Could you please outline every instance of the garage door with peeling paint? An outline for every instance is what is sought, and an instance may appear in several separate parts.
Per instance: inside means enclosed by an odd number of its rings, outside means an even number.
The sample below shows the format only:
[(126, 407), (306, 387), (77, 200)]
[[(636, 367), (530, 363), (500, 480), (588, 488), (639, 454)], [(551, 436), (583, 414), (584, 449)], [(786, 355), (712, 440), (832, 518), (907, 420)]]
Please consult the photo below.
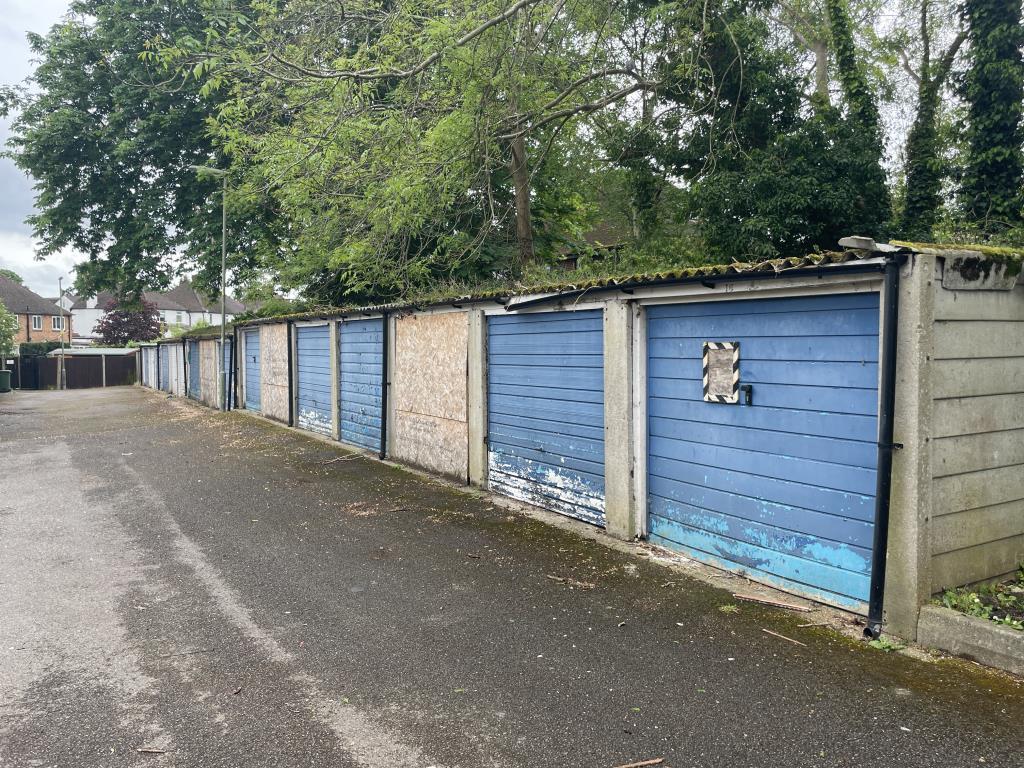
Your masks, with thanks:
[(332, 410), (332, 379), (329, 329), (327, 325), (312, 326), (297, 326), (296, 331), (297, 411), (299, 428), (330, 435), (333, 431)]
[[(879, 300), (876, 292), (825, 296), (662, 305), (647, 308), (648, 420), (648, 528), (650, 539), (720, 567), (747, 573), (754, 579), (848, 609), (864, 611), (869, 592), (876, 467)], [(738, 342), (739, 403), (705, 401), (704, 342)], [(750, 385), (751, 403), (745, 404), (744, 385)]]
[(488, 317), (488, 435), (489, 483), (493, 491), (598, 525), (604, 525), (603, 311), (599, 310), (572, 312), (550, 312)]
[(383, 349), (384, 319), (377, 318), (343, 322), (339, 329), (339, 390), (340, 436), (342, 441), (379, 452), (381, 441)]

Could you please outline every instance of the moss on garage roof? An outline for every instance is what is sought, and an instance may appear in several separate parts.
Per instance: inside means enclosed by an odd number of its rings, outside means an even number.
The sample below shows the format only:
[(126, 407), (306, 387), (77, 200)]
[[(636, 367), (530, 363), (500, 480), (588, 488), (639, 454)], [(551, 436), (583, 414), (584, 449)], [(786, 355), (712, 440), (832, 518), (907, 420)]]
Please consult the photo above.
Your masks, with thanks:
[[(447, 286), (438, 290), (421, 292), (395, 302), (365, 305), (322, 306), (299, 312), (238, 320), (235, 325), (242, 326), (290, 320), (299, 321), (322, 319), (357, 314), (373, 315), (386, 312), (489, 302), (504, 303), (522, 297), (549, 294), (575, 295), (625, 287), (629, 288), (708, 279), (721, 276), (770, 274), (781, 275), (789, 272), (820, 268), (824, 271), (831, 267), (858, 261), (870, 261), (882, 258), (882, 252), (868, 250), (849, 249), (841, 251), (829, 251), (800, 256), (755, 261), (680, 267), (656, 271), (570, 279), (523, 283), (497, 283), (472, 286)], [(908, 252), (974, 251), (994, 261), (1011, 261), (1017, 263), (1024, 261), (1024, 252), (1014, 248), (978, 245), (954, 244), (936, 244), (893, 241), (891, 245)], [(187, 338), (202, 338), (219, 334), (219, 326), (183, 334)]]
[[(373, 305), (354, 305), (335, 307), (320, 307), (301, 312), (237, 321), (239, 326), (287, 320), (311, 320), (355, 314), (378, 314), (384, 312), (497, 301), (501, 303), (520, 297), (548, 294), (578, 293), (613, 289), (621, 287), (637, 287), (744, 274), (782, 274), (798, 270), (829, 267), (855, 261), (865, 261), (879, 258), (878, 252), (847, 250), (816, 253), (805, 256), (764, 260), (757, 262), (740, 262), (684, 267), (648, 272), (584, 278), (580, 280), (554, 280), (546, 282), (511, 284), (496, 284), (463, 290), (451, 289), (420, 293), (396, 302)], [(185, 337), (194, 338), (199, 336), (189, 333)]]

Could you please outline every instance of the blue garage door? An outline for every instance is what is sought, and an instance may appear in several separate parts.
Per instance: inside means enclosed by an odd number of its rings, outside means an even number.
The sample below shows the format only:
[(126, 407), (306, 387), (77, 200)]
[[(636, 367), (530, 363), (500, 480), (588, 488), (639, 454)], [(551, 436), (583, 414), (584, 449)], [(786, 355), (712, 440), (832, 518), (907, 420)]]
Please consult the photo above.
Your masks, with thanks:
[(200, 366), (199, 343), (196, 341), (187, 341), (188, 347), (188, 396), (193, 399), (200, 400)]
[(381, 441), (383, 345), (383, 318), (356, 321), (346, 321), (339, 326), (339, 390), (340, 436), (342, 441), (379, 451)]
[(327, 325), (314, 326), (300, 326), (296, 328), (297, 372), (297, 385), (298, 427), (329, 435), (333, 433), (332, 415), (332, 379), (329, 329)]
[(158, 346), (158, 361), (159, 369), (158, 374), (159, 382), (158, 386), (162, 391), (170, 392), (170, 369), (169, 350), (168, 345), (163, 344)]
[(259, 329), (244, 331), (244, 405), (246, 409), (257, 411), (261, 410), (260, 377), (260, 336)]
[[(845, 608), (864, 612), (869, 592), (876, 467), (879, 297), (876, 293), (653, 306), (648, 309), (648, 529), (651, 540), (717, 566), (747, 573), (751, 578)], [(752, 404), (729, 404), (704, 401), (702, 343), (706, 341), (739, 341), (739, 383), (752, 385)]]
[(573, 312), (553, 312), (488, 318), (488, 448), (490, 488), (496, 492), (598, 525), (604, 525), (603, 319), (601, 310)]
[(222, 367), (219, 375), (223, 379), (221, 386), (227, 387), (228, 395), (228, 408), (235, 408), (234, 378), (231, 376), (233, 339), (228, 335), (222, 348)]

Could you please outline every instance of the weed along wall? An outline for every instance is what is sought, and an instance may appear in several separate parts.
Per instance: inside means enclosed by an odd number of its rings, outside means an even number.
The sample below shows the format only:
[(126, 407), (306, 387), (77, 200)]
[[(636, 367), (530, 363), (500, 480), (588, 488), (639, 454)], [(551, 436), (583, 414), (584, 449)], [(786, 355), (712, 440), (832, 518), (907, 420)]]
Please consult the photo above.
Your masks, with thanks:
[[(660, 276), (433, 305), (378, 308), (256, 322), (237, 329), (236, 379), (244, 408), (376, 453), (382, 447), (391, 459), (602, 527), (618, 539), (642, 538), (708, 564), (864, 615), (895, 633), (914, 639), (920, 608), (941, 588), (1001, 577), (1024, 560), (1024, 291), (1019, 279), (1020, 258), (907, 246), (885, 248), (868, 241), (856, 250), (757, 264), (699, 268)], [(160, 386), (181, 393), (182, 344), (159, 344)], [(211, 359), (203, 346), (201, 368)]]
[(467, 397), (468, 311), (406, 314), (394, 318), (392, 324), (392, 348), (391, 385), (389, 399), (390, 420), (388, 454), (393, 459), (464, 482), (468, 482), (468, 424)]

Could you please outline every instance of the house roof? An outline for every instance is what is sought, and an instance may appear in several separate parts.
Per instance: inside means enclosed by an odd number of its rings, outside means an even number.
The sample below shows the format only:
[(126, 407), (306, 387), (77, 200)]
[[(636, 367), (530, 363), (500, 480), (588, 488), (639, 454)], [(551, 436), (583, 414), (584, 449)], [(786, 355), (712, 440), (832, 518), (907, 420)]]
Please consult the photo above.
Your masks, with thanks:
[[(158, 310), (184, 311), (185, 307), (172, 300), (162, 293), (151, 291), (147, 291), (142, 294), (144, 300), (155, 305)], [(98, 292), (95, 298), (96, 302), (95, 307), (100, 309), (104, 309), (109, 301), (115, 298), (113, 292)], [(89, 299), (81, 298), (76, 298), (71, 309), (83, 309), (87, 308)]]
[(12, 314), (59, 315), (69, 316), (71, 313), (13, 280), (0, 275), (0, 301)]
[[(220, 297), (204, 297), (196, 291), (190, 280), (185, 279), (165, 294), (171, 300), (176, 302), (189, 312), (203, 312), (220, 313)], [(240, 302), (227, 295), (225, 302), (225, 307), (227, 314), (240, 314), (245, 311), (245, 306)]]

